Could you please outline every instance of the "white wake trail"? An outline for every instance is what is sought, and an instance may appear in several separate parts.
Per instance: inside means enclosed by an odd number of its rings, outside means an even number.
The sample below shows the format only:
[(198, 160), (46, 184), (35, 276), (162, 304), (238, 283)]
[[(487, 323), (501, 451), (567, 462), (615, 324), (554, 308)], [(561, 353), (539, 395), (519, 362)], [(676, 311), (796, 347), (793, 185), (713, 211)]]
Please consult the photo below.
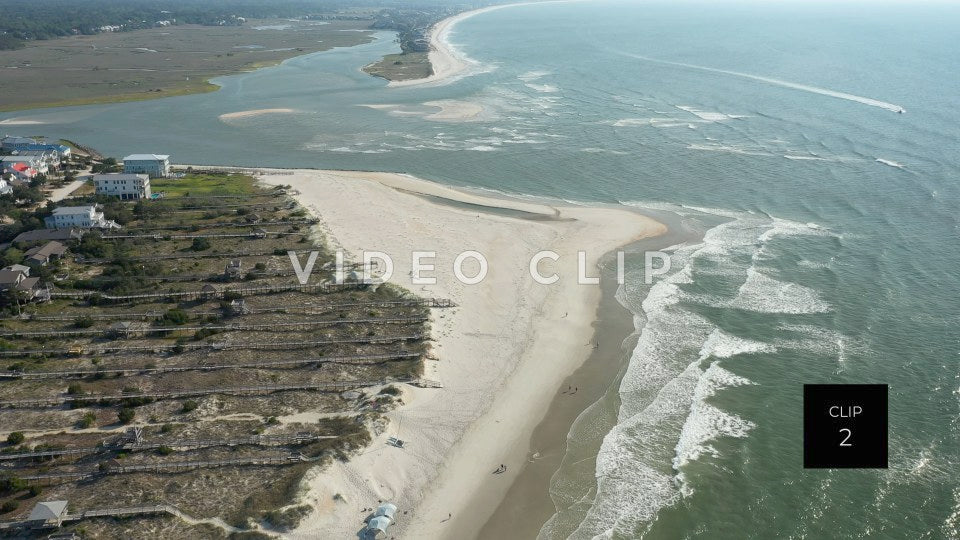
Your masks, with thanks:
[(621, 52), (621, 54), (644, 61), (693, 69), (745, 78), (774, 85), (846, 100), (881, 108), (894, 112), (905, 112), (904, 108), (898, 105), (871, 98), (856, 95), (818, 87), (752, 74), (684, 63), (663, 60), (629, 53)]

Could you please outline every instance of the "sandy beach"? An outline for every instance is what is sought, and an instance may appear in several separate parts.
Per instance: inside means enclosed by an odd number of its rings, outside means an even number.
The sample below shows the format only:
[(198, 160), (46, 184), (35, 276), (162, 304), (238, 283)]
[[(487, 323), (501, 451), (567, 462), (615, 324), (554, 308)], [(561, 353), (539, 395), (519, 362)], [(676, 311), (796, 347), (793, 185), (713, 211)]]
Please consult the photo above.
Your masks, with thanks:
[[(405, 538), (465, 538), (476, 534), (496, 508), (527, 459), (530, 437), (566, 377), (578, 369), (592, 352), (593, 323), (601, 296), (601, 286), (577, 284), (577, 250), (585, 250), (587, 275), (597, 276), (596, 264), (602, 255), (633, 241), (663, 233), (666, 227), (640, 214), (616, 208), (560, 207), (481, 196), (403, 175), (387, 173), (297, 170), (263, 172), (263, 182), (292, 185), (301, 203), (317, 215), (332, 247), (344, 249), (349, 259), (359, 260), (363, 250), (384, 251), (395, 260), (394, 282), (422, 296), (451, 298), (459, 307), (433, 312), (434, 360), (427, 360), (425, 376), (443, 384), (442, 389), (404, 387), (404, 406), (387, 414), (389, 425), (363, 454), (307, 476), (303, 499), (315, 509), (290, 536), (294, 538), (353, 538), (363, 526), (364, 508), (376, 506), (378, 500), (390, 500), (400, 507), (400, 518), (390, 534)], [(451, 272), (454, 258), (465, 249), (483, 252), (489, 264), (487, 278), (475, 286), (460, 283)], [(436, 285), (410, 285), (411, 251), (436, 251)], [(540, 285), (529, 275), (530, 256), (546, 248), (555, 251), (561, 258), (539, 265), (546, 276), (555, 271), (560, 279), (552, 285)], [(407, 442), (402, 450), (385, 444), (391, 435)], [(502, 463), (508, 467), (504, 474), (490, 474)], [(472, 276), (477, 267), (465, 264), (464, 273)]]
[(463, 73), (471, 67), (476, 65), (476, 62), (470, 59), (451, 45), (448, 39), (451, 31), (459, 22), (479, 14), (508, 7), (532, 3), (534, 2), (522, 2), (518, 3), (490, 6), (457, 14), (457, 15), (441, 20), (432, 27), (429, 38), (430, 44), (430, 51), (428, 55), (432, 70), (432, 74), (424, 78), (389, 82), (387, 87), (403, 87), (435, 83), (450, 82), (454, 77)]

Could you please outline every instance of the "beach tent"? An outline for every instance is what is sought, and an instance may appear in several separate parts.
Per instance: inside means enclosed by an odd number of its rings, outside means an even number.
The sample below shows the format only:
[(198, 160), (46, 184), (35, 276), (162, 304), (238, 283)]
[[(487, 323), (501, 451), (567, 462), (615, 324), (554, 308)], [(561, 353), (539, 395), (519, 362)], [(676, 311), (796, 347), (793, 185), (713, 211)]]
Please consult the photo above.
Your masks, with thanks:
[(390, 519), (384, 516), (378, 516), (369, 520), (367, 527), (368, 538), (379, 538), (386, 535), (386, 530), (391, 523)]
[(388, 518), (391, 522), (395, 521), (395, 517), (397, 508), (394, 504), (390, 503), (382, 503), (377, 509), (374, 515), (376, 517), (384, 517)]

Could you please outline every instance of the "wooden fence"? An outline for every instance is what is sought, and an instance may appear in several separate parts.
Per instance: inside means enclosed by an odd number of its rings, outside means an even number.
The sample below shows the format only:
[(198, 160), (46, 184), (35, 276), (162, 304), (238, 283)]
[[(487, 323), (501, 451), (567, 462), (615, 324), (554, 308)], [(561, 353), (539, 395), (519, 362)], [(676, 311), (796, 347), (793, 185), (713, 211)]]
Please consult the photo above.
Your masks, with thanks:
[(269, 385), (175, 390), (163, 392), (135, 392), (115, 394), (92, 394), (74, 395), (64, 394), (52, 397), (18, 400), (8, 400), (0, 401), (0, 408), (28, 408), (58, 406), (68, 404), (106, 404), (130, 399), (137, 400), (147, 399), (152, 400), (175, 399), (189, 397), (197, 397), (216, 394), (237, 395), (264, 394), (287, 391), (304, 391), (337, 392), (403, 381), (351, 381), (347, 382), (337, 382), (282, 385)]
[(179, 331), (184, 332), (191, 332), (212, 330), (218, 332), (241, 331), (270, 332), (283, 332), (329, 326), (340, 326), (360, 324), (397, 324), (420, 323), (428, 321), (430, 317), (414, 317), (347, 319), (324, 320), (318, 321), (311, 320), (288, 322), (277, 322), (266, 324), (239, 324), (192, 326), (172, 326), (133, 328), (126, 330), (100, 329), (86, 329), (64, 330), (0, 332), (0, 338), (27, 338), (69, 336), (90, 336), (109, 337), (119, 334), (135, 335), (162, 334)]
[(45, 379), (62, 379), (107, 376), (119, 376), (146, 375), (192, 371), (213, 371), (225, 369), (269, 369), (297, 365), (322, 364), (349, 364), (354, 365), (375, 364), (390, 361), (417, 358), (423, 354), (412, 352), (398, 352), (385, 354), (302, 358), (287, 360), (227, 364), (198, 364), (183, 366), (108, 368), (68, 370), (43, 372), (28, 372), (14, 371), (0, 372), (0, 382), (20, 379), (32, 380)]
[(392, 336), (370, 336), (358, 338), (326, 340), (266, 343), (191, 343), (168, 345), (134, 346), (105, 346), (93, 348), (84, 348), (78, 351), (73, 349), (34, 349), (0, 350), (0, 357), (63, 356), (75, 356), (85, 354), (98, 355), (111, 354), (175, 352), (182, 352), (200, 350), (224, 351), (229, 350), (296, 350), (326, 345), (392, 343), (403, 341), (417, 341), (429, 338), (421, 333), (408, 335)]

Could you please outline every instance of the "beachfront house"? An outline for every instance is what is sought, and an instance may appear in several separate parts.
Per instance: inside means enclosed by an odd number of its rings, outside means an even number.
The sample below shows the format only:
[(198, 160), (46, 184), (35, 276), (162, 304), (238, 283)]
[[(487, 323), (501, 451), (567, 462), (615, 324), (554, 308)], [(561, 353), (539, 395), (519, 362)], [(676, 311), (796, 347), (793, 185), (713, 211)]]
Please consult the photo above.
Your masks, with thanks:
[(16, 236), (13, 240), (13, 244), (30, 244), (36, 242), (42, 242), (54, 240), (59, 241), (81, 240), (84, 232), (82, 229), (62, 229), (58, 230), (39, 229), (24, 232)]
[(8, 135), (0, 139), (0, 149), (7, 154), (17, 150), (22, 150), (29, 146), (38, 144), (38, 141), (32, 138), (13, 136)]
[(30, 151), (36, 151), (51, 152), (55, 153), (60, 161), (66, 160), (72, 155), (72, 151), (70, 147), (65, 145), (59, 144), (37, 143), (38, 144), (26, 145), (18, 150), (19, 152)]
[(97, 205), (87, 205), (85, 206), (59, 207), (55, 209), (51, 215), (45, 218), (45, 224), (48, 229), (59, 229), (82, 228), (86, 229), (95, 228), (119, 228), (118, 224), (111, 220), (107, 220), (104, 216), (103, 212), (98, 210)]
[(49, 170), (49, 165), (44, 160), (37, 156), (30, 155), (26, 156), (12, 155), (10, 156), (4, 156), (0, 157), (0, 170), (2, 173), (15, 175), (20, 174), (26, 174), (31, 178), (37, 174), (47, 174)]
[(56, 241), (50, 241), (44, 245), (29, 249), (25, 253), (27, 263), (38, 266), (45, 266), (50, 262), (61, 258), (67, 252), (67, 247), (61, 243)]
[(123, 158), (123, 172), (129, 174), (146, 174), (151, 178), (160, 178), (169, 176), (170, 168), (169, 155), (143, 154), (133, 154)]
[(20, 272), (24, 274), (26, 278), (29, 277), (31, 269), (28, 266), (20, 264), (13, 264), (2, 269), (8, 271)]
[(31, 300), (37, 296), (39, 288), (39, 277), (29, 277), (29, 272), (25, 272), (20, 270), (5, 269), (0, 271), (0, 292), (16, 291), (21, 297), (24, 296)]
[(119, 197), (122, 200), (134, 200), (152, 197), (149, 176), (145, 174), (115, 173), (117, 174), (98, 174), (93, 177), (93, 181), (97, 195), (106, 195)]
[(58, 167), (61, 162), (61, 157), (59, 153), (55, 151), (47, 149), (41, 149), (37, 150), (16, 150), (13, 155), (17, 157), (32, 157), (43, 163), (48, 167)]

